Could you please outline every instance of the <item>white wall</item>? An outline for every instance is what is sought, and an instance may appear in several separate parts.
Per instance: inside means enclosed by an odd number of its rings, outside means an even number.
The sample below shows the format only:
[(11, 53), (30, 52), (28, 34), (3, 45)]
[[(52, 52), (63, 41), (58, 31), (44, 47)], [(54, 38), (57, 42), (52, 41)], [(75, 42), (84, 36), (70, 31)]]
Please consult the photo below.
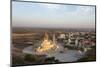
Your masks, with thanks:
[[(0, 0), (0, 67), (10, 67), (10, 0)], [(94, 67), (98, 67), (98, 66), (100, 62), (100, 51), (99, 53), (100, 49), (100, 41), (99, 43), (100, 37), (100, 29), (99, 31), (100, 27), (100, 7), (99, 3), (100, 5), (100, 0), (34, 0), (34, 1), (53, 2), (64, 3), (79, 4), (83, 4), (96, 5), (97, 7), (97, 18), (96, 16), (97, 20), (97, 61), (95, 62), (90, 62), (80, 63), (76, 63), (62, 64), (47, 65), (40, 65), (35, 67), (41, 67), (39, 66), (44, 67), (53, 67), (51, 66), (56, 67), (58, 66), (59, 67), (77, 67), (75, 66), (80, 67), (80, 66), (83, 67), (88, 67), (86, 66), (90, 67), (88, 66)], [(29, 66), (27, 67), (32, 67), (30, 66)]]

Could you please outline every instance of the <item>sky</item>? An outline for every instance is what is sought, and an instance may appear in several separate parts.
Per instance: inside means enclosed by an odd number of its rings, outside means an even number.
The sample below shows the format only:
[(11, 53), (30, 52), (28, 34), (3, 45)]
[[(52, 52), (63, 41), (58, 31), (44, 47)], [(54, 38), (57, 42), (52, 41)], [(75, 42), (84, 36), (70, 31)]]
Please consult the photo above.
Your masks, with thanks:
[(15, 27), (24, 27), (39, 28), (95, 28), (95, 6), (88, 6), (72, 5), (56, 4), (44, 3), (24, 2), (19, 2), (13, 1), (12, 4), (12, 26)]

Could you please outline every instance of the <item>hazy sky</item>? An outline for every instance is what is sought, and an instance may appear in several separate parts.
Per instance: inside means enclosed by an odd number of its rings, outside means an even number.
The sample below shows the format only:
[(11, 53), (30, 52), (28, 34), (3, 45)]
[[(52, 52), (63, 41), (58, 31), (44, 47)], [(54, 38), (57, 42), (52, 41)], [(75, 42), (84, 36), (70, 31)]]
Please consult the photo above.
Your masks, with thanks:
[(15, 27), (31, 27), (36, 28), (34, 27), (39, 28), (37, 27), (42, 28), (94, 28), (95, 26), (95, 7), (93, 6), (87, 6), (71, 5), (66, 5), (54, 4), (38, 3), (21, 2), (20, 2), (12, 2), (12, 26)]

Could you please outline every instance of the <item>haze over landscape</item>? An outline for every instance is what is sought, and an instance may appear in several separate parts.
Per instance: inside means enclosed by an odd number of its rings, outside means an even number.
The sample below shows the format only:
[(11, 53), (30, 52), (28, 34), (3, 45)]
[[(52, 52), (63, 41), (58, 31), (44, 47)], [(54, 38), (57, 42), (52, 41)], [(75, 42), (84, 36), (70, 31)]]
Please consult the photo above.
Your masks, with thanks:
[(16, 1), (12, 1), (12, 18), (11, 16), (12, 22), (12, 36), (11, 34), (12, 44), (11, 52), (12, 58), (12, 67), (14, 67), (23, 65), (33, 65), (48, 64), (65, 63), (84, 62), (96, 61), (96, 38), (95, 19), (95, 6), (91, 5), (84, 5), (60, 4), (41, 3), (37, 2)]
[(53, 4), (39, 3), (35, 3), (19, 2), (12, 2), (12, 23), (13, 21), (12, 26), (15, 27), (24, 27), (39, 28), (84, 28), (82, 29), (86, 28), (90, 28), (94, 29), (95, 27), (95, 6), (87, 6), (71, 5), (67, 5)]

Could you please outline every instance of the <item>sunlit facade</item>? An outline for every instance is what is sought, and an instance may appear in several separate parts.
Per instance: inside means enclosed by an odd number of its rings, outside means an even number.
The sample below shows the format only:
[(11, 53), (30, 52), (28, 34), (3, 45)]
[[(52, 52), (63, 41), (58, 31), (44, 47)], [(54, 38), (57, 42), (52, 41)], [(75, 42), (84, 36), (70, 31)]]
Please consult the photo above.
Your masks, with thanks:
[(53, 36), (53, 41), (49, 39), (49, 37), (47, 33), (45, 33), (44, 39), (41, 44), (36, 50), (38, 52), (42, 53), (43, 52), (47, 52), (51, 50), (55, 50), (59, 47), (56, 45), (55, 36), (54, 34)]

